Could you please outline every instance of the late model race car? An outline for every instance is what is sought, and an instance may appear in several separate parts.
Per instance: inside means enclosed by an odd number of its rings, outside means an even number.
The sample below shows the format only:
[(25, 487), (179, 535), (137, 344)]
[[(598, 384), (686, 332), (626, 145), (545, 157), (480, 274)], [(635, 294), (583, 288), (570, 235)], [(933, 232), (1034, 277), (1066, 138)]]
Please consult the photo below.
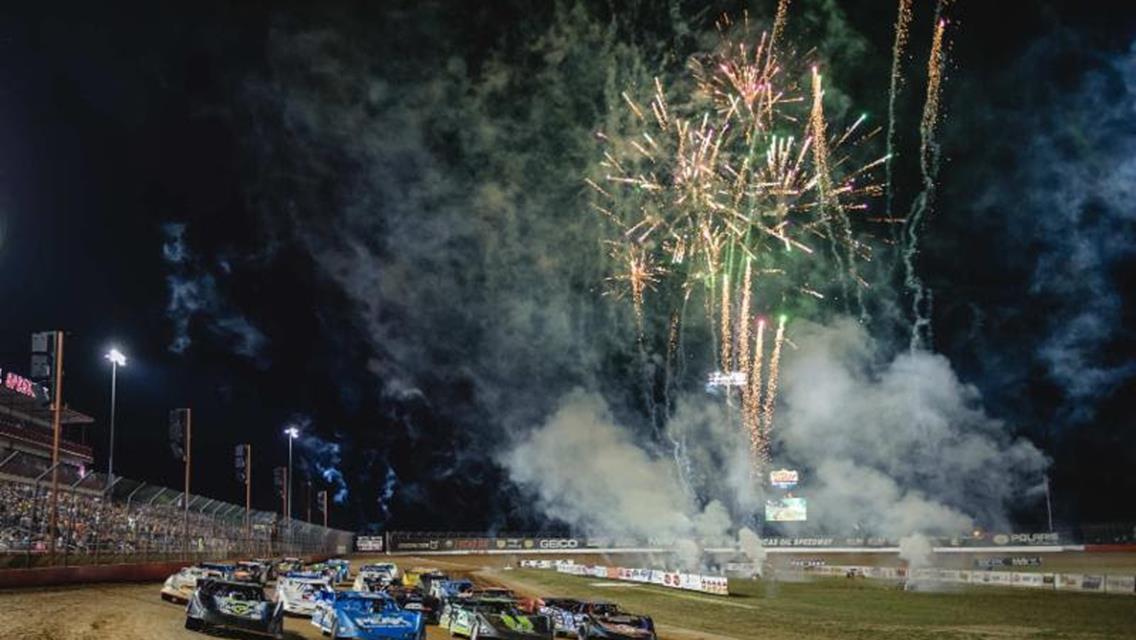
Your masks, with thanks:
[(418, 581), (426, 574), (434, 574), (443, 573), (432, 567), (417, 566), (408, 570), (402, 574), (402, 583), (407, 585), (407, 587), (418, 587)]
[(236, 563), (232, 575), (233, 579), (240, 582), (254, 582), (262, 585), (267, 583), (268, 579), (268, 566), (256, 561), (241, 561)]
[(426, 623), (436, 623), (441, 612), (441, 604), (438, 599), (428, 595), (420, 589), (400, 586), (391, 586), (386, 588), (386, 593), (395, 600), (402, 610), (421, 612)]
[(336, 570), (335, 582), (340, 583), (347, 582), (350, 578), (350, 563), (348, 560), (335, 558), (336, 559), (329, 559), (326, 564)]
[(276, 599), (281, 602), (285, 613), (300, 616), (310, 616), (314, 613), (317, 597), (323, 592), (334, 592), (327, 575), (322, 573), (292, 572), (279, 577), (276, 586)]
[(396, 582), (396, 577), (397, 567), (392, 564), (372, 564), (361, 566), (355, 577), (352, 589), (359, 591), (379, 590), (373, 587), (377, 586), (381, 588)]
[(193, 593), (186, 608), (185, 629), (206, 632), (219, 628), (271, 635), (275, 638), (283, 638), (283, 609), (281, 603), (269, 601), (260, 585), (213, 579), (203, 579)]
[(577, 613), (584, 603), (576, 599), (568, 598), (548, 597), (535, 600), (532, 604), (532, 612), (545, 615), (550, 618), (556, 635), (577, 635), (580, 625), (577, 624)]
[(353, 591), (321, 592), (317, 598), (316, 609), (312, 616), (312, 624), (319, 628), (321, 632), (334, 638), (346, 638), (364, 640), (380, 639), (425, 640), (425, 622), (420, 612), (401, 610), (395, 600), (385, 594), (377, 593), (362, 593)]
[(444, 602), (451, 599), (468, 596), (474, 587), (473, 583), (468, 580), (432, 580), (430, 583), (430, 595)]
[(486, 598), (484, 599), (454, 599), (445, 604), (439, 620), (439, 626), (449, 631), (450, 635), (462, 636), (475, 640), (487, 639), (514, 640), (551, 640), (553, 636), (552, 622), (548, 616), (527, 614), (518, 609), (515, 600), (504, 598)]
[(603, 639), (636, 640), (657, 640), (652, 619), (650, 617), (624, 612), (616, 604), (607, 602), (585, 602), (580, 604), (576, 611), (577, 635), (580, 640)]
[(206, 563), (182, 568), (176, 573), (169, 576), (165, 581), (161, 589), (161, 599), (182, 604), (188, 602), (199, 580), (207, 578), (224, 579), (230, 577), (231, 566), (227, 565), (211, 564)]

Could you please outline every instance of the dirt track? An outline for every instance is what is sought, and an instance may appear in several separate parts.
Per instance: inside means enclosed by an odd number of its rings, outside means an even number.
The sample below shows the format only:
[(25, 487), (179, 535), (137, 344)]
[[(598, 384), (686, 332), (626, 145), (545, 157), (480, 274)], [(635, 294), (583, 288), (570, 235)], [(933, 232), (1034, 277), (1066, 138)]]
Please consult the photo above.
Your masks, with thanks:
[[(200, 640), (207, 637), (184, 629), (184, 607), (163, 601), (159, 597), (160, 583), (97, 585), (30, 590), (0, 591), (0, 640), (164, 640), (169, 639)], [(468, 574), (484, 582), (495, 582), (482, 568), (488, 565), (501, 565), (500, 558), (415, 558), (395, 557), (394, 561), (404, 568), (421, 565), (435, 566), (455, 574)], [(286, 618), (286, 637), (290, 639), (323, 637), (307, 618)], [(712, 635), (690, 634), (675, 630), (664, 634), (664, 639), (675, 640), (710, 639)], [(432, 640), (451, 637), (436, 626), (430, 626), (427, 637)], [(353, 567), (365, 562), (368, 558), (352, 558)], [(228, 637), (258, 637), (233, 635)]]

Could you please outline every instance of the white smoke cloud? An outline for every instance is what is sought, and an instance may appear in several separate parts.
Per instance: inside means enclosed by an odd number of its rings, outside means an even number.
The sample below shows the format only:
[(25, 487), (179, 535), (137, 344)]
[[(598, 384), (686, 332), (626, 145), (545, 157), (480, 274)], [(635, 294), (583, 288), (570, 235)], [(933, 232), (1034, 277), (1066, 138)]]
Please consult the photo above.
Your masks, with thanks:
[[(944, 357), (927, 353), (903, 353), (890, 360), (858, 324), (843, 320), (827, 327), (800, 322), (794, 326), (794, 341), (800, 349), (786, 357), (776, 431), (778, 456), (802, 470), (803, 481), (798, 494), (810, 500), (808, 530), (840, 534), (859, 533), (899, 538), (915, 534), (962, 534), (978, 523), (990, 527), (1006, 525), (1006, 509), (1039, 482), (1047, 460), (1032, 444), (1011, 437), (1005, 424), (984, 414), (977, 391), (959, 380)], [(567, 396), (545, 424), (527, 434), (502, 460), (513, 480), (535, 493), (537, 509), (587, 532), (628, 534), (646, 538), (665, 536), (677, 541), (674, 549), (683, 565), (696, 566), (702, 547), (726, 543), (735, 531), (745, 553), (759, 562), (765, 551), (748, 528), (758, 490), (748, 471), (745, 437), (720, 407), (691, 397), (682, 402), (669, 429), (687, 438), (698, 498), (683, 491), (673, 460), (652, 454), (632, 440), (629, 430), (616, 424), (602, 398), (578, 390)]]
[(805, 479), (800, 492), (808, 497), (814, 526), (833, 531), (865, 530), (870, 533), (898, 537), (917, 531), (936, 533), (964, 533), (975, 520), (986, 526), (1004, 526), (1007, 506), (1039, 482), (1047, 461), (1040, 451), (1027, 441), (1012, 438), (1006, 425), (983, 412), (977, 390), (959, 380), (945, 357), (925, 352), (905, 352), (889, 360), (863, 328), (850, 320), (825, 327), (802, 322), (794, 326), (793, 336), (800, 349), (787, 357), (782, 377), (781, 409), (778, 421), (779, 449), (815, 476)]
[(615, 425), (605, 402), (595, 395), (576, 390), (564, 398), (556, 411), (542, 427), (533, 431), (501, 460), (515, 481), (535, 492), (538, 506), (548, 515), (594, 533), (625, 533), (645, 538), (668, 532), (690, 533), (694, 525), (687, 514), (692, 510), (675, 474), (673, 463), (653, 457), (632, 441), (628, 431)]

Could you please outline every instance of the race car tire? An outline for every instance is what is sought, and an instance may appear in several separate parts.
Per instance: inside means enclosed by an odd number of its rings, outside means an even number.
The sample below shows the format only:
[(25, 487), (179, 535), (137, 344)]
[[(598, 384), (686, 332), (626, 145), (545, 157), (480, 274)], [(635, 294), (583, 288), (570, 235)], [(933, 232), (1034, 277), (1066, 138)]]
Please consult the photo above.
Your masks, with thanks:
[(469, 636), (469, 640), (479, 640), (480, 635), (479, 632), (480, 625), (476, 623), (475, 624), (471, 631)]
[(578, 640), (589, 640), (589, 635), (587, 627), (580, 627), (577, 634)]
[(186, 617), (184, 628), (191, 631), (203, 632), (206, 626), (203, 620), (201, 620), (196, 618)]
[(338, 633), (339, 629), (338, 619), (332, 623), (329, 633), (330, 638), (333, 640), (337, 639), (339, 637)]

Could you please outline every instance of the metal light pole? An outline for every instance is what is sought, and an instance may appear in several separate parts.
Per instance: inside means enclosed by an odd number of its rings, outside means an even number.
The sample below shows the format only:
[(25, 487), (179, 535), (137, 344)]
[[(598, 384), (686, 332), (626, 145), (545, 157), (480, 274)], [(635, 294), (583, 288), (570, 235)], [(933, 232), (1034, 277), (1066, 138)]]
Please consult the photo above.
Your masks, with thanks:
[(116, 348), (113, 348), (104, 356), (112, 365), (111, 398), (111, 406), (109, 428), (110, 426), (110, 435), (108, 461), (108, 483), (113, 485), (114, 475), (113, 473), (115, 424), (116, 410), (116, 386), (117, 368), (120, 366), (125, 366), (127, 361), (126, 356)]
[(292, 516), (292, 491), (293, 459), (293, 440), (299, 436), (299, 430), (295, 427), (288, 427), (283, 433), (288, 436), (288, 468), (286, 490), (286, 512), (285, 517), (290, 523)]

